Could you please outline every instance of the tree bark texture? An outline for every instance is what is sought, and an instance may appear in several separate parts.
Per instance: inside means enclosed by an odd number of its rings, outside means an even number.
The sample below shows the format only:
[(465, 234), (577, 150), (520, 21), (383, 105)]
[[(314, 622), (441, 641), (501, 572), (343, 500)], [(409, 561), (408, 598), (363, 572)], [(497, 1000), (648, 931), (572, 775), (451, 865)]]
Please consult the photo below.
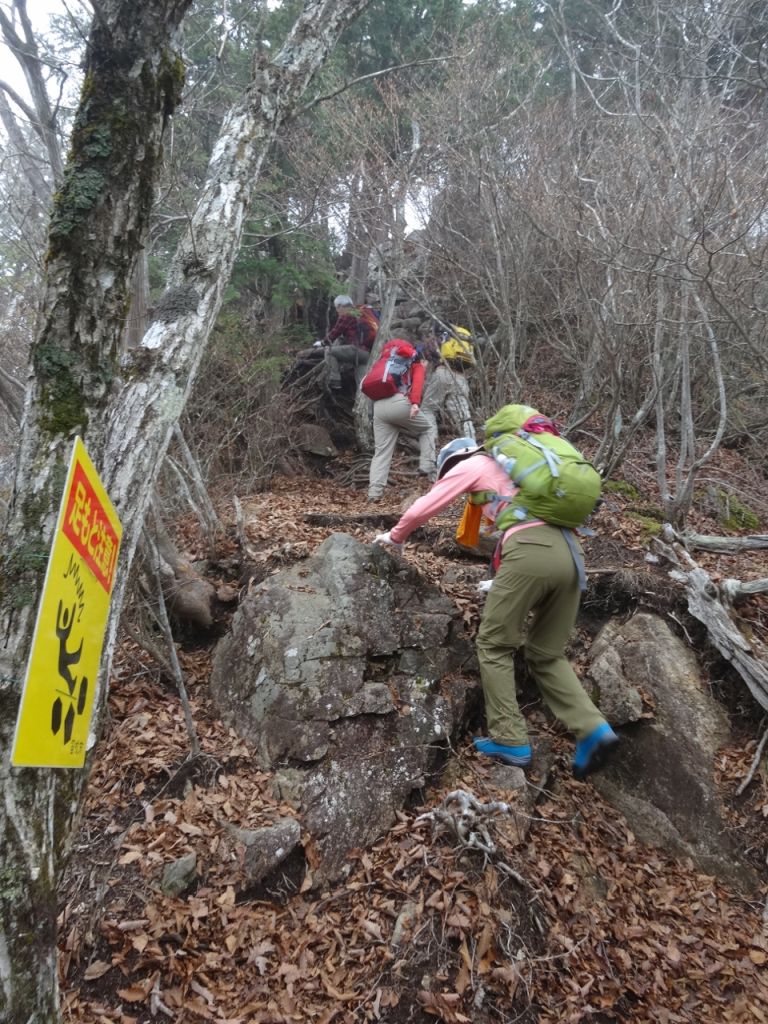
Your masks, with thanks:
[(155, 308), (155, 319), (139, 346), (119, 361), (120, 344), (134, 263), (144, 235), (161, 148), (162, 127), (180, 96), (184, 68), (173, 50), (174, 36), (191, 0), (100, 0), (90, 36), (85, 79), (62, 186), (56, 196), (50, 227), (42, 326), (32, 352), (33, 380), (27, 395), (14, 494), (10, 508), (0, 584), (0, 786), (4, 795), (0, 808), (0, 1024), (40, 1024), (59, 1020), (56, 975), (56, 885), (82, 798), (86, 772), (10, 768), (10, 751), (21, 683), (73, 435), (81, 433), (124, 524), (123, 542), (96, 698), (90, 747), (98, 731), (112, 652), (130, 566), (154, 484), (174, 426), (186, 402), (236, 256), (252, 191), (277, 133), (346, 25), (365, 7), (367, 0), (308, 0), (279, 54), (255, 68), (252, 84), (226, 118), (211, 156), (207, 180), (189, 229), (173, 260), (166, 293)]
[(20, 422), (24, 404), (24, 389), (18, 380), (0, 366), (0, 400), (15, 423)]
[(130, 304), (123, 339), (123, 349), (134, 349), (139, 344), (145, 333), (148, 325), (149, 278), (147, 252), (144, 248), (137, 258), (132, 282)]

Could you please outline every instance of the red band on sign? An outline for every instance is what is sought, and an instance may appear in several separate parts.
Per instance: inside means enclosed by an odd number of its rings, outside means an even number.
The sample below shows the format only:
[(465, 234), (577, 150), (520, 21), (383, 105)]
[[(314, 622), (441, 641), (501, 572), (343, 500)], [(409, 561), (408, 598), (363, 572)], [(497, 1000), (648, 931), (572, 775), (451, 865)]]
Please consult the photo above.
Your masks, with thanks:
[(67, 498), (63, 529), (64, 533), (85, 561), (107, 593), (111, 593), (119, 544), (117, 536), (79, 461), (75, 465), (71, 488)]

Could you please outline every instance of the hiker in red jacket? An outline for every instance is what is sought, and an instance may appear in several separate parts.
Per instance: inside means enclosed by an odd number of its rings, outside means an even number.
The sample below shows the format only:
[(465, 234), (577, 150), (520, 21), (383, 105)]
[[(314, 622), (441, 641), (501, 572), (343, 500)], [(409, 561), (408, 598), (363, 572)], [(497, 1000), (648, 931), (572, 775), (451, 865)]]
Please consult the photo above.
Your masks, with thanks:
[(356, 307), (349, 295), (339, 295), (334, 300), (337, 316), (336, 322), (323, 340), (329, 375), (328, 384), (334, 390), (342, 388), (341, 365), (350, 365), (354, 367), (356, 387), (358, 388), (364, 372), (377, 334), (377, 321), (371, 306)]
[(420, 410), (424, 386), (425, 368), (420, 355), (410, 344), (399, 339), (391, 339), (382, 350), (383, 356), (390, 346), (404, 345), (414, 357), (396, 394), (373, 401), (373, 420), (375, 451), (370, 465), (368, 497), (370, 501), (379, 501), (387, 484), (389, 471), (397, 441), (401, 431), (418, 439), (420, 453), (419, 472), (433, 479), (434, 470), (434, 449), (430, 433), (431, 422)]

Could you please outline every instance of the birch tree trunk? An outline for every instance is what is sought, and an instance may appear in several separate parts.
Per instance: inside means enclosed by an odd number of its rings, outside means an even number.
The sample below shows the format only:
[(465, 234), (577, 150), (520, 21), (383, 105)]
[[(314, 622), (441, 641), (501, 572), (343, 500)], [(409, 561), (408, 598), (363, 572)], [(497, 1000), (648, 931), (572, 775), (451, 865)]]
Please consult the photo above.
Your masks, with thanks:
[(144, 248), (140, 253), (136, 261), (132, 282), (130, 304), (122, 342), (123, 350), (135, 348), (140, 342), (146, 332), (148, 325), (148, 311), (149, 279), (147, 253)]
[(85, 80), (63, 184), (56, 198), (49, 232), (48, 267), (40, 333), (32, 350), (32, 382), (27, 394), (15, 488), (4, 545), (0, 598), (0, 787), (4, 793), (0, 816), (0, 1024), (45, 1024), (59, 1020), (56, 974), (56, 885), (83, 796), (86, 772), (10, 767), (10, 747), (34, 619), (73, 435), (80, 432), (124, 523), (123, 544), (113, 597), (89, 745), (95, 742), (128, 574), (150, 496), (174, 426), (188, 396), (234, 262), (252, 191), (277, 133), (346, 25), (365, 7), (367, 0), (308, 0), (280, 52), (256, 66), (251, 86), (228, 114), (212, 154), (200, 201), (170, 269), (168, 289), (156, 307), (155, 319), (139, 346), (117, 361), (132, 270), (144, 234), (160, 152), (162, 129), (179, 96), (184, 68), (173, 50), (176, 30), (192, 0), (100, 0), (90, 37)]

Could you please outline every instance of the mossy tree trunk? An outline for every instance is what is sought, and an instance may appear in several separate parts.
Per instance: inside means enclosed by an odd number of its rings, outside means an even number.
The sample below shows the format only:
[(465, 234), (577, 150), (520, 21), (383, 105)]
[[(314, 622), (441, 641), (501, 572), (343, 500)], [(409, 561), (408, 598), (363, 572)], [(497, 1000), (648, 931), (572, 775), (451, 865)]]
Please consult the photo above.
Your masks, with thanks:
[(48, 240), (46, 279), (38, 335), (32, 347), (32, 375), (26, 398), (16, 482), (4, 540), (0, 603), (3, 643), (0, 665), (0, 780), (5, 799), (0, 806), (0, 1021), (45, 1023), (59, 1018), (56, 978), (56, 884), (84, 784), (83, 771), (12, 769), (8, 761), (20, 691), (48, 550), (74, 434), (81, 433), (98, 456), (103, 441), (93, 432), (116, 395), (117, 353), (133, 261), (147, 226), (164, 125), (180, 95), (184, 70), (173, 49), (181, 19), (192, 0), (157, 0), (139, 5), (129, 0), (103, 0), (91, 31), (86, 56), (86, 72), (66, 170), (54, 202)]
[(55, 199), (49, 235), (46, 288), (39, 334), (33, 347), (31, 383), (27, 394), (15, 489), (5, 538), (0, 593), (0, 785), (5, 797), (0, 804), (0, 1024), (41, 1024), (59, 1019), (56, 977), (56, 886), (83, 795), (86, 772), (11, 768), (10, 748), (32, 628), (73, 436), (80, 432), (124, 523), (123, 542), (91, 732), (97, 731), (127, 577), (160, 464), (190, 390), (236, 256), (252, 192), (277, 133), (347, 24), (366, 6), (367, 0), (308, 0), (279, 54), (256, 66), (250, 87), (225, 118), (196, 211), (170, 268), (168, 289), (155, 311), (155, 319), (139, 346), (118, 361), (133, 266), (144, 234), (159, 159), (163, 124), (178, 100), (184, 70), (173, 49), (175, 32), (191, 0), (100, 0), (89, 43), (86, 75), (63, 184)]

